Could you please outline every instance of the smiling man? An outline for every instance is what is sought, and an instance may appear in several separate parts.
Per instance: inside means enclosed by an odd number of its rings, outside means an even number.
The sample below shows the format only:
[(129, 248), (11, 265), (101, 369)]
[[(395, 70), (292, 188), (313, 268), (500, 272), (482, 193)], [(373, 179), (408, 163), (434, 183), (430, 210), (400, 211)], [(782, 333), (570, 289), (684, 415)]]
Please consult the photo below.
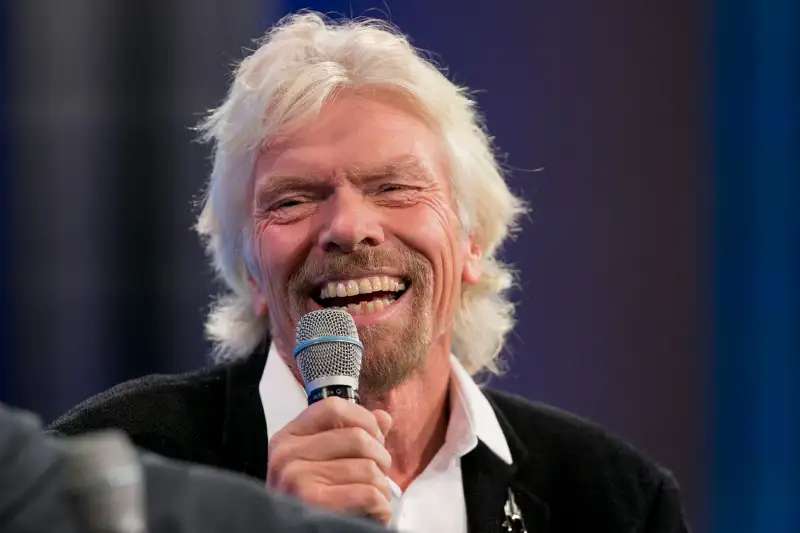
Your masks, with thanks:
[[(463, 89), (452, 84), (395, 30), (376, 21), (328, 21), (316, 14), (307, 13), (282, 20), (238, 67), (228, 98), (202, 125), (207, 140), (215, 144), (215, 163), (198, 227), (214, 265), (230, 291), (215, 303), (206, 326), (219, 364), (193, 374), (144, 378), (119, 386), (80, 405), (52, 426), (66, 434), (110, 426), (123, 428), (137, 444), (168, 456), (230, 469), (265, 480), (266, 487), (327, 509), (372, 519), (404, 531), (440, 532), (538, 531), (685, 532), (677, 488), (670, 475), (616, 437), (567, 413), (476, 385), (474, 375), (498, 372), (497, 358), (513, 323), (513, 306), (506, 296), (513, 274), (495, 255), (524, 208), (507, 186), (472, 101)], [(332, 397), (309, 406), (292, 356), (297, 322), (305, 313), (325, 307), (342, 307), (352, 314), (365, 349), (360, 382), (361, 406)]]

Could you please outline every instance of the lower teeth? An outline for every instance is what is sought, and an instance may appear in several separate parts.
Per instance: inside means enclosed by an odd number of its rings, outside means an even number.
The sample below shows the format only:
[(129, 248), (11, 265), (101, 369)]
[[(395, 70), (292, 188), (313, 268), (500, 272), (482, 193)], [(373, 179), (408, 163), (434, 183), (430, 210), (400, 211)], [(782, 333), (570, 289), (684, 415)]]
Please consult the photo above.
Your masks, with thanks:
[(387, 298), (368, 301), (354, 304), (350, 304), (345, 307), (339, 308), (353, 314), (369, 313), (382, 310), (392, 304), (394, 300)]

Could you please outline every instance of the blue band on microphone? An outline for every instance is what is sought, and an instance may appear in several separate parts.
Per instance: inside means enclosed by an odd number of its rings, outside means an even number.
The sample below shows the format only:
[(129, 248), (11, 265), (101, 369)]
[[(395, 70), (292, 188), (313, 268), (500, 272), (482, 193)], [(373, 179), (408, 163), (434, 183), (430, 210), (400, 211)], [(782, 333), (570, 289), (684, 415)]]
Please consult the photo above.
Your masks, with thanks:
[(351, 337), (339, 336), (325, 336), (312, 339), (309, 340), (296, 346), (293, 351), (293, 357), (296, 357), (299, 352), (312, 345), (320, 343), (335, 342), (342, 342), (352, 344), (363, 350), (363, 345), (357, 340)]

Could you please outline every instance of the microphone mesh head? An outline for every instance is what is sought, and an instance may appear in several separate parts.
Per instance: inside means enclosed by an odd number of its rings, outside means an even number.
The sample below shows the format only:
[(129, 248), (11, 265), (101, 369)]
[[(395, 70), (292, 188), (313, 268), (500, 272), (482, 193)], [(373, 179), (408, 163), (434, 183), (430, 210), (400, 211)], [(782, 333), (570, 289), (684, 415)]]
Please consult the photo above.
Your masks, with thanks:
[[(331, 376), (345, 376), (358, 380), (361, 371), (362, 351), (360, 347), (350, 343), (339, 341), (332, 341), (313, 344), (301, 350), (295, 354), (295, 359), (305, 385), (320, 378)], [(299, 320), (296, 331), (296, 343), (299, 345), (316, 338), (336, 336), (341, 337), (349, 337), (359, 341), (358, 333), (354, 322), (350, 314), (343, 310), (330, 308), (310, 312)]]

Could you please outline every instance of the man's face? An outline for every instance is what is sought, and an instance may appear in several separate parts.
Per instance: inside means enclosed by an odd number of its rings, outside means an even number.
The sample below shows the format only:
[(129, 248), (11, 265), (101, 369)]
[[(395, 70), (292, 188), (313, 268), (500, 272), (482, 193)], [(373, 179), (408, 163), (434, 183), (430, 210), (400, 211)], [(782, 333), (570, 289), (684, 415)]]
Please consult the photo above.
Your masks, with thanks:
[(449, 351), (450, 324), (461, 293), (461, 283), (475, 282), (478, 253), (460, 227), (446, 169), (440, 140), (401, 97), (378, 91), (367, 96), (344, 92), (324, 107), (316, 119), (285, 134), (260, 155), (255, 165), (253, 198), (254, 254), (261, 274), (250, 282), (257, 314), (269, 316), (272, 337), (284, 354), (292, 350), (297, 322), (305, 313), (324, 307), (346, 307), (353, 317), (365, 348), (360, 387), (363, 394), (380, 394), (391, 390), (413, 374), (426, 357), (432, 344), (444, 341)]

